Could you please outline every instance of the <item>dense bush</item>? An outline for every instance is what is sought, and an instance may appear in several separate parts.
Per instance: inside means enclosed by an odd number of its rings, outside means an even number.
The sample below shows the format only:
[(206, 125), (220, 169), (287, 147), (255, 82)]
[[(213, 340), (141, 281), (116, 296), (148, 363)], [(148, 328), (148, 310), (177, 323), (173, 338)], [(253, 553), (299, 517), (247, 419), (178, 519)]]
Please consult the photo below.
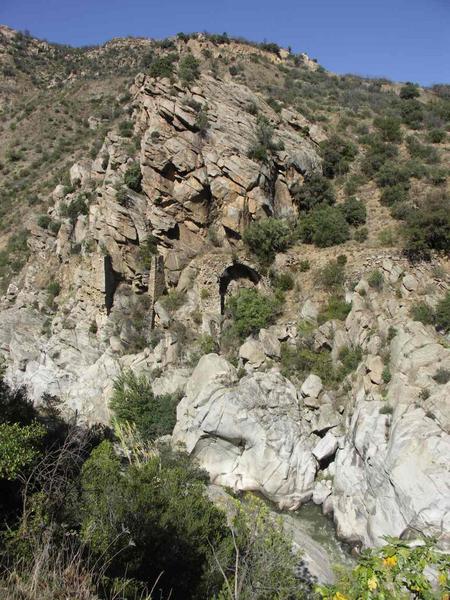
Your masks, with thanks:
[[(214, 571), (205, 568), (211, 558), (211, 546), (216, 547), (227, 537), (225, 516), (207, 498), (205, 492), (205, 475), (180, 458), (157, 454), (123, 468), (109, 441), (103, 441), (93, 452), (83, 467), (81, 516), (83, 541), (98, 560), (105, 564), (108, 576), (126, 578), (145, 583), (150, 587), (158, 581), (158, 589), (162, 590), (162, 596), (182, 600), (186, 598), (198, 599), (205, 598), (207, 584), (214, 586)], [(134, 598), (131, 587), (129, 597)]]
[(244, 288), (230, 298), (227, 306), (233, 320), (233, 329), (240, 338), (244, 338), (251, 334), (256, 333), (261, 329), (266, 327), (274, 321), (279, 310), (279, 304), (276, 299), (270, 297), (262, 294), (253, 288)]
[(272, 218), (268, 218), (254, 222), (244, 231), (243, 238), (246, 245), (262, 264), (267, 265), (271, 264), (275, 257), (276, 253), (286, 251), (292, 243), (292, 234), (289, 225), (283, 220)]
[(435, 550), (432, 539), (427, 539), (419, 544), (388, 537), (386, 545), (379, 549), (369, 549), (364, 551), (358, 561), (358, 565), (349, 571), (343, 571), (335, 585), (329, 586), (318, 586), (317, 590), (323, 600), (358, 600), (362, 598), (373, 599), (389, 598), (393, 599), (414, 598), (445, 598), (448, 593), (448, 571), (450, 566), (448, 555)]
[(298, 229), (299, 238), (306, 243), (312, 243), (319, 247), (327, 247), (343, 243), (350, 238), (350, 233), (349, 226), (342, 211), (338, 207), (328, 206), (319, 206), (305, 216), (300, 218)]
[(313, 174), (306, 178), (302, 186), (297, 187), (292, 190), (293, 196), (295, 201), (301, 210), (308, 211), (321, 204), (326, 205), (332, 205), (335, 201), (335, 195), (333, 187), (330, 181), (325, 177), (319, 174)]
[(434, 310), (425, 302), (421, 301), (415, 303), (412, 305), (409, 313), (412, 319), (420, 322), (424, 324), (433, 324), (435, 320), (435, 315)]
[(89, 211), (89, 208), (84, 195), (80, 194), (75, 198), (73, 199), (67, 204), (62, 204), (60, 210), (62, 216), (69, 219), (72, 225), (76, 225), (75, 224), (77, 220), (80, 215), (87, 215)]
[(388, 206), (393, 206), (397, 204), (405, 202), (408, 198), (409, 188), (403, 183), (383, 187), (381, 195), (380, 200), (383, 205)]
[(367, 215), (367, 211), (364, 203), (353, 195), (344, 201), (340, 208), (348, 224), (353, 226), (357, 226), (366, 223)]
[(138, 376), (131, 371), (125, 371), (114, 381), (112, 397), (110, 403), (110, 407), (115, 417), (119, 423), (127, 422), (135, 425), (139, 433), (146, 439), (154, 439), (162, 435), (171, 433), (176, 421), (176, 406), (178, 398), (172, 395), (154, 396), (150, 381), (144, 375)]
[(323, 159), (323, 173), (326, 177), (331, 178), (345, 174), (349, 171), (350, 163), (353, 161), (357, 154), (357, 147), (351, 142), (342, 138), (337, 135), (332, 135), (325, 141), (321, 143)]
[(51, 218), (48, 214), (43, 214), (38, 217), (37, 222), (38, 226), (44, 229), (48, 229), (51, 222)]
[(339, 264), (337, 260), (330, 260), (323, 268), (318, 271), (317, 276), (317, 283), (325, 289), (336, 289), (342, 287), (345, 281), (345, 265)]
[(423, 106), (420, 102), (414, 99), (408, 99), (403, 102), (401, 106), (401, 113), (402, 119), (404, 124), (413, 129), (420, 129), (422, 126), (424, 117)]
[(349, 313), (351, 309), (351, 304), (346, 302), (344, 297), (340, 295), (333, 295), (328, 298), (327, 304), (320, 311), (318, 317), (318, 323), (322, 324), (330, 320), (345, 320)]
[(436, 326), (440, 329), (448, 333), (450, 330), (450, 292), (447, 292), (443, 299), (440, 300), (436, 306), (435, 317)]
[(419, 258), (428, 258), (431, 250), (446, 252), (450, 252), (450, 198), (445, 191), (437, 191), (428, 195), (426, 199), (420, 203), (420, 205), (409, 213), (404, 230), (406, 241), (405, 246), (406, 250), (411, 256)]
[(176, 59), (176, 55), (172, 53), (167, 55), (161, 56), (153, 60), (151, 64), (149, 69), (149, 73), (151, 77), (160, 78), (169, 78), (172, 76), (174, 69), (174, 63)]
[(259, 116), (257, 120), (257, 125), (253, 141), (249, 148), (248, 153), (249, 158), (263, 162), (266, 162), (269, 158), (270, 153), (279, 150), (283, 149), (282, 143), (278, 143), (273, 140), (274, 129), (268, 120), (264, 116)]
[(416, 98), (420, 96), (420, 90), (417, 84), (411, 83), (412, 82), (407, 82), (400, 90), (400, 94), (399, 94), (401, 99), (412, 99)]
[(178, 69), (178, 74), (180, 78), (183, 83), (188, 84), (195, 82), (199, 78), (200, 74), (200, 63), (192, 54), (188, 53), (180, 61)]
[(370, 274), (368, 278), (368, 282), (369, 286), (373, 288), (373, 289), (380, 290), (383, 288), (384, 280), (383, 274), (378, 270), (373, 270)]
[(374, 125), (378, 130), (384, 142), (400, 143), (402, 141), (401, 124), (401, 120), (394, 116), (387, 116), (383, 117), (379, 116), (374, 119)]
[(142, 175), (139, 163), (135, 162), (129, 167), (127, 169), (124, 175), (124, 181), (125, 185), (136, 192), (140, 192), (142, 189), (141, 185), (142, 179)]
[(391, 161), (397, 157), (398, 153), (398, 147), (391, 143), (385, 143), (379, 136), (372, 136), (367, 141), (367, 147), (366, 154), (361, 166), (363, 173), (369, 177), (373, 177), (387, 161)]

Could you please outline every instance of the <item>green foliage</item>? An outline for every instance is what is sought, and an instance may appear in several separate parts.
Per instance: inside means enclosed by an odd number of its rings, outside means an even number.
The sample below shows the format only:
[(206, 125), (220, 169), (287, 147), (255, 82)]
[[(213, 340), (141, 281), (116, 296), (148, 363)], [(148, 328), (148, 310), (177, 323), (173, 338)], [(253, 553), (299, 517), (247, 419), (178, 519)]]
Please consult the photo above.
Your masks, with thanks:
[(153, 256), (157, 255), (157, 239), (150, 233), (146, 240), (142, 242), (139, 246), (139, 258), (143, 268), (150, 269)]
[(23, 426), (18, 423), (0, 423), (0, 479), (14, 480), (23, 469), (30, 467), (33, 462), (39, 455), (39, 449), (40, 443), (46, 432), (45, 428), (41, 424), (35, 423)]
[(240, 338), (244, 338), (251, 334), (256, 333), (261, 329), (266, 327), (273, 322), (279, 310), (279, 303), (276, 299), (263, 295), (253, 288), (245, 288), (238, 291), (238, 293), (231, 297), (228, 303), (228, 308), (233, 320), (233, 329)]
[(420, 90), (417, 84), (409, 82), (408, 82), (400, 89), (400, 93), (399, 95), (401, 99), (411, 99), (418, 98), (420, 95)]
[(192, 54), (188, 53), (180, 60), (178, 69), (178, 73), (179, 77), (184, 84), (190, 84), (194, 82), (199, 78), (200, 74), (200, 63)]
[[(430, 600), (434, 598), (445, 598), (449, 589), (448, 574), (450, 566), (449, 556), (435, 549), (435, 545), (432, 539), (427, 539), (418, 544), (392, 538), (386, 538), (388, 543), (380, 549), (365, 549), (358, 559), (358, 565), (350, 571), (342, 573), (336, 585), (330, 586), (318, 586), (317, 591), (323, 600), (380, 600), (384, 598), (388, 599), (405, 600), (412, 597), (424, 600)], [(435, 585), (434, 574), (436, 570), (438, 574), (438, 580)], [(438, 590), (434, 589), (437, 584)]]
[(402, 141), (401, 124), (401, 120), (394, 116), (387, 116), (383, 117), (379, 116), (374, 119), (374, 124), (380, 133), (382, 140), (386, 142), (400, 143)]
[(185, 292), (179, 291), (174, 289), (170, 291), (167, 295), (163, 296), (160, 300), (166, 310), (172, 313), (176, 312), (186, 301), (186, 296)]
[(437, 371), (433, 377), (434, 381), (435, 381), (439, 384), (443, 385), (447, 384), (450, 380), (450, 371), (441, 367)]
[(330, 260), (324, 267), (318, 271), (316, 279), (320, 286), (326, 289), (336, 289), (342, 287), (345, 281), (345, 265), (339, 264), (337, 260)]
[(306, 243), (312, 243), (319, 247), (328, 247), (333, 245), (342, 244), (350, 238), (350, 232), (348, 224), (343, 213), (338, 207), (328, 206), (318, 206), (307, 215), (299, 220), (298, 233), (300, 239)]
[(172, 76), (174, 69), (174, 63), (176, 59), (176, 55), (172, 53), (167, 55), (157, 57), (151, 64), (149, 70), (149, 76), (156, 78), (169, 78)]
[(384, 383), (387, 384), (390, 382), (392, 377), (391, 372), (389, 366), (385, 366), (382, 372), (382, 378)]
[[(227, 535), (225, 516), (207, 499), (205, 491), (205, 476), (190, 465), (184, 457), (168, 453), (148, 455), (144, 461), (133, 463), (123, 468), (113, 449), (111, 442), (105, 440), (92, 453), (82, 469), (82, 537), (90, 552), (106, 566), (108, 575), (131, 578), (152, 585), (157, 581), (162, 597), (169, 597), (179, 600), (187, 598), (199, 599), (207, 597), (204, 585), (210, 572), (205, 568), (208, 562), (212, 563), (211, 546), (218, 547)], [(209, 585), (214, 585), (214, 578), (209, 577)]]
[(292, 234), (289, 226), (285, 221), (269, 217), (269, 218), (253, 222), (244, 232), (243, 239), (245, 243), (251, 251), (263, 265), (270, 265), (274, 260), (276, 253), (286, 251), (292, 243)]
[(48, 214), (43, 214), (38, 217), (37, 222), (38, 226), (44, 229), (48, 229), (51, 222), (51, 218)]
[(296, 377), (300, 379), (304, 378), (311, 373), (319, 376), (327, 387), (331, 387), (335, 386), (337, 379), (331, 356), (331, 352), (327, 350), (315, 351), (307, 346), (300, 343), (296, 346), (286, 343), (281, 343), (281, 371), (284, 376), (291, 379)]
[(447, 292), (445, 296), (438, 303), (436, 307), (435, 316), (436, 326), (440, 329), (448, 333), (450, 330), (450, 292)]
[[(236, 502), (236, 512), (231, 525), (234, 543), (232, 550), (220, 562), (224, 580), (222, 589), (218, 596), (218, 600), (227, 600), (238, 598), (245, 600), (302, 600), (313, 596), (312, 578), (299, 577), (298, 570), (301, 560), (300, 551), (292, 549), (292, 541), (285, 531), (281, 518), (274, 518), (265, 504), (259, 499), (248, 494), (241, 503)], [(233, 592), (238, 589), (239, 596)]]
[(338, 380), (342, 380), (351, 373), (356, 370), (362, 359), (363, 355), (361, 347), (359, 346), (354, 347), (344, 346), (339, 351), (338, 357), (342, 365), (338, 371), (338, 375), (337, 376)]
[(367, 240), (368, 236), (368, 228), (366, 227), (359, 227), (354, 233), (354, 238), (357, 242), (362, 243)]
[(284, 272), (278, 273), (271, 269), (270, 276), (271, 283), (275, 290), (282, 292), (285, 292), (294, 289), (294, 279), (290, 272)]
[(247, 154), (249, 158), (263, 162), (268, 162), (270, 153), (283, 149), (282, 144), (274, 142), (273, 137), (274, 132), (273, 127), (265, 117), (259, 116), (257, 120), (257, 127), (255, 133), (254, 139), (249, 149)]
[(423, 106), (420, 102), (415, 99), (407, 99), (402, 102), (401, 109), (401, 114), (403, 123), (412, 129), (419, 129), (422, 127), (424, 115), (423, 110)]
[(406, 201), (408, 197), (408, 187), (403, 183), (388, 186), (383, 188), (380, 200), (383, 205), (388, 206), (393, 206), (402, 203)]
[(330, 320), (336, 319), (337, 320), (345, 320), (351, 309), (351, 304), (346, 302), (342, 296), (338, 295), (333, 295), (328, 298), (327, 305), (320, 310), (318, 317), (318, 323), (322, 324)]
[(428, 141), (434, 144), (438, 144), (442, 143), (446, 140), (447, 134), (445, 130), (436, 128), (431, 130), (428, 133)]
[(330, 181), (325, 177), (319, 174), (313, 174), (306, 178), (303, 185), (292, 190), (293, 196), (295, 201), (301, 210), (308, 211), (320, 205), (331, 205), (335, 203), (335, 196), (334, 189)]
[(302, 272), (306, 272), (310, 270), (310, 263), (308, 259), (301, 259), (299, 263), (299, 271)]
[(195, 122), (195, 126), (201, 136), (205, 138), (208, 128), (209, 128), (208, 107), (207, 105), (203, 105), (198, 112)]
[(124, 120), (120, 122), (118, 126), (119, 130), (119, 134), (124, 137), (130, 138), (133, 134), (133, 122), (129, 120)]
[(60, 210), (62, 216), (69, 219), (72, 225), (76, 225), (75, 224), (77, 220), (80, 215), (87, 215), (89, 212), (89, 208), (86, 199), (85, 195), (79, 194), (67, 204), (62, 205)]
[(154, 396), (150, 382), (144, 375), (138, 376), (130, 370), (124, 372), (114, 381), (113, 393), (110, 403), (110, 407), (115, 417), (119, 423), (133, 423), (144, 439), (154, 439), (163, 435), (171, 433), (176, 421), (176, 406), (178, 398), (172, 395)]
[(356, 226), (361, 225), (365, 223), (367, 218), (367, 211), (364, 203), (360, 200), (354, 196), (350, 196), (352, 197), (348, 197), (340, 207), (346, 220), (349, 225)]
[(378, 270), (373, 270), (370, 274), (368, 278), (368, 282), (369, 286), (373, 288), (373, 289), (380, 290), (383, 288), (384, 280), (383, 274)]
[(142, 189), (141, 183), (142, 181), (142, 175), (139, 162), (135, 162), (130, 166), (128, 167), (124, 175), (124, 181), (125, 185), (136, 192), (140, 192)]
[(435, 314), (433, 310), (426, 302), (421, 301), (415, 303), (412, 305), (409, 313), (411, 317), (414, 321), (418, 321), (424, 324), (433, 324), (435, 320)]
[(323, 162), (323, 174), (330, 179), (344, 174), (348, 172), (351, 163), (357, 155), (357, 147), (351, 142), (335, 134), (321, 143)]
[(416, 208), (410, 211), (404, 230), (406, 240), (405, 247), (410, 256), (428, 258), (431, 250), (446, 252), (450, 252), (450, 196), (443, 190), (430, 193), (425, 200)]
[(378, 136), (371, 136), (368, 140), (368, 145), (365, 157), (362, 163), (361, 167), (364, 174), (369, 177), (374, 177), (379, 170), (386, 162), (396, 158), (398, 154), (398, 148), (394, 145), (390, 143), (386, 143)]
[(199, 345), (200, 351), (202, 355), (207, 354), (214, 353), (218, 351), (218, 347), (217, 342), (211, 335), (205, 334), (200, 337), (199, 341)]

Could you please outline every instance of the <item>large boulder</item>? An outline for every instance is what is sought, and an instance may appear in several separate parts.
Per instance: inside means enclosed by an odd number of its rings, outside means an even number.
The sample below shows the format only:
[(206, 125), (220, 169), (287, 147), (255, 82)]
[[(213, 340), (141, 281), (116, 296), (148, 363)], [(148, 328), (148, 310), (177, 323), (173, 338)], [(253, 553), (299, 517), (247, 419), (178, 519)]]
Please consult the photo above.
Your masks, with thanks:
[(183, 444), (188, 453), (196, 457), (202, 467), (208, 471), (212, 482), (239, 490), (257, 491), (284, 508), (295, 508), (311, 496), (317, 464), (311, 452), (313, 443), (301, 418), (296, 390), (292, 383), (277, 373), (255, 373), (238, 380), (234, 369), (224, 358), (211, 354), (201, 358), (187, 386), (187, 393), (178, 406), (177, 413), (177, 423), (173, 435), (174, 444)]

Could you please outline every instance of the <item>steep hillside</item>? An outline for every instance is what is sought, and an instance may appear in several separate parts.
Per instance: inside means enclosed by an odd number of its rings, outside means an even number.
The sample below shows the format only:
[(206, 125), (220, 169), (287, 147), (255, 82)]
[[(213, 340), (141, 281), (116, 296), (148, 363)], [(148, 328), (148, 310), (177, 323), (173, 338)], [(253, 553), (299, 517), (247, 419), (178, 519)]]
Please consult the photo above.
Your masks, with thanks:
[(450, 365), (450, 209), (450, 86), (422, 89), (415, 85), (331, 74), (305, 55), (296, 55), (273, 44), (254, 44), (221, 36), (181, 34), (165, 41), (119, 39), (97, 48), (76, 49), (57, 46), (2, 28), (0, 34), (1, 107), (2, 112), (0, 284), (5, 293), (0, 305), (0, 349), (5, 360), (7, 381), (26, 387), (36, 406), (57, 403), (64, 418), (109, 424), (114, 381), (130, 371), (145, 377), (149, 388), (170, 414), (157, 433), (173, 433), (172, 444), (182, 443), (216, 483), (240, 491), (257, 491), (280, 507), (295, 510), (311, 500), (333, 518), (339, 538), (358, 548), (380, 545), (386, 535), (408, 538), (432, 534), (442, 548), (448, 548), (450, 481), (448, 476)]

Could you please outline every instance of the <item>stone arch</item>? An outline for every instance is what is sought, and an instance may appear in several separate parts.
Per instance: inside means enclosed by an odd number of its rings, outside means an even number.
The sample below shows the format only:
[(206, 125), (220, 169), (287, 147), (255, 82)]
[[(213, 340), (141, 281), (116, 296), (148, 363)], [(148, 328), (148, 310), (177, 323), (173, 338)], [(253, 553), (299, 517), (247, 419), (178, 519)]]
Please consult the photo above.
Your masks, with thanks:
[(221, 314), (223, 315), (225, 311), (225, 299), (229, 284), (232, 280), (245, 279), (250, 280), (255, 286), (260, 282), (261, 278), (260, 274), (254, 269), (243, 263), (236, 261), (227, 267), (219, 277), (219, 290), (221, 306)]

